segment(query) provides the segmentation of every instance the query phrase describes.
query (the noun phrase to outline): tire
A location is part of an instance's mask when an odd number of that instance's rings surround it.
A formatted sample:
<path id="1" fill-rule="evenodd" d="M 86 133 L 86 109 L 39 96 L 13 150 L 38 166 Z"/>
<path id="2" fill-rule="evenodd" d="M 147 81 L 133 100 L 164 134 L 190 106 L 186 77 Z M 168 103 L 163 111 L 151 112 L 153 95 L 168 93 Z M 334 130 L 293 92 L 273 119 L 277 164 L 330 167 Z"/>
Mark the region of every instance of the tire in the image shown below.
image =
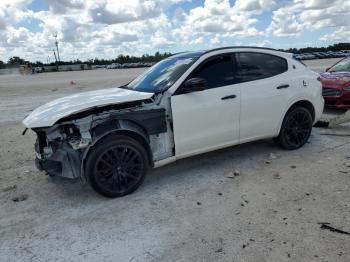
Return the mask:
<path id="1" fill-rule="evenodd" d="M 283 121 L 280 132 L 279 136 L 274 139 L 277 144 L 283 148 L 289 150 L 294 150 L 299 148 L 303 146 L 308 140 L 310 136 L 312 130 L 313 122 L 312 116 L 309 110 L 303 107 L 299 106 L 290 109 L 287 113 Z"/>
<path id="2" fill-rule="evenodd" d="M 149 165 L 147 152 L 143 146 L 136 140 L 124 135 L 112 135 L 103 139 L 91 148 L 85 163 L 85 173 L 88 180 L 93 189 L 98 193 L 104 196 L 112 198 L 125 196 L 135 191 L 144 181 Z"/>

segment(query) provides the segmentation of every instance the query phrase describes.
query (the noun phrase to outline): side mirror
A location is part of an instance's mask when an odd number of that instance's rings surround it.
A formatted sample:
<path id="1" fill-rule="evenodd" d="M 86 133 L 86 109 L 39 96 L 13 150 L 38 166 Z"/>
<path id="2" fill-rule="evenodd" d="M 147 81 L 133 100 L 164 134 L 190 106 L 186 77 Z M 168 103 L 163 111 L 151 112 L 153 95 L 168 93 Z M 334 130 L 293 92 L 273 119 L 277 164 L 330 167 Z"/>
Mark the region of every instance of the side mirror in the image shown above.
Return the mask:
<path id="1" fill-rule="evenodd" d="M 182 92 L 184 93 L 188 93 L 198 91 L 202 91 L 206 89 L 206 84 L 207 86 L 206 80 L 202 78 L 190 78 L 192 79 L 188 79 L 184 84 L 182 88 Z"/>
<path id="2" fill-rule="evenodd" d="M 327 67 L 325 71 L 328 72 L 329 71 L 331 67 L 328 67 L 328 69 Z"/>

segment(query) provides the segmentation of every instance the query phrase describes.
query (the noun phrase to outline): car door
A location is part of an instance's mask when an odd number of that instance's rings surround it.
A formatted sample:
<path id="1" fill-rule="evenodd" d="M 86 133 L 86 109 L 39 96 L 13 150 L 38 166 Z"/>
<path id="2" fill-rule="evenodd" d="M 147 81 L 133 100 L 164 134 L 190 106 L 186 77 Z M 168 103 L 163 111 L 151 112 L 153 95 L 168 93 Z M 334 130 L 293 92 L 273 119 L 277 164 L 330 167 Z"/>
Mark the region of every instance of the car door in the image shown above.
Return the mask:
<path id="1" fill-rule="evenodd" d="M 239 139 L 239 123 L 240 101 L 240 90 L 234 83 L 234 69 L 233 56 L 229 54 L 210 58 L 199 65 L 187 79 L 194 78 L 201 78 L 206 80 L 206 86 L 205 90 L 188 93 L 183 93 L 181 85 L 171 98 L 171 102 L 173 122 L 173 126 L 176 156 L 181 157 L 187 156 L 212 150 L 237 143 Z"/>
<path id="2" fill-rule="evenodd" d="M 288 72 L 288 65 L 287 60 L 281 57 L 266 53 L 244 52 L 239 52 L 235 54 L 237 63 L 236 78 L 241 90 L 241 105 L 240 128 L 240 142 L 245 142 L 265 137 L 269 137 L 275 135 L 279 128 L 280 122 L 286 107 L 288 105 L 292 84 Z"/>

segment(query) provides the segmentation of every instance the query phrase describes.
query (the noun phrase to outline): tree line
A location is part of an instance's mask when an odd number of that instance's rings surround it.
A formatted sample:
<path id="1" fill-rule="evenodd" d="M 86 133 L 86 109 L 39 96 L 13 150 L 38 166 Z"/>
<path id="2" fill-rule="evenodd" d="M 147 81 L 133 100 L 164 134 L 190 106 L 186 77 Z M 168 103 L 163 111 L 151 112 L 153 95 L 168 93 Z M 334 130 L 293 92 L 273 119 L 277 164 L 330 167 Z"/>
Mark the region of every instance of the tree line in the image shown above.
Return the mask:
<path id="1" fill-rule="evenodd" d="M 77 64 L 100 65 L 107 65 L 113 63 L 118 63 L 122 64 L 129 63 L 136 63 L 140 62 L 142 63 L 157 62 L 172 55 L 171 53 L 163 53 L 157 52 L 153 55 L 146 54 L 139 56 L 120 55 L 113 59 L 101 59 L 97 58 L 91 59 L 84 61 L 78 60 L 80 59 L 69 61 L 62 61 L 56 64 L 56 62 L 47 63 L 43 63 L 39 61 L 33 62 L 27 61 L 17 56 L 11 57 L 6 63 L 0 60 L 0 69 L 3 68 L 18 67 L 19 65 L 30 64 L 33 66 L 56 65 L 70 65 Z M 350 43 L 338 43 L 336 44 L 330 45 L 327 47 L 307 47 L 298 49 L 296 48 L 290 48 L 286 50 L 280 49 L 279 50 L 298 54 L 302 53 L 317 52 L 337 51 L 344 50 L 350 50 Z"/>
<path id="2" fill-rule="evenodd" d="M 315 52 L 320 52 L 337 51 L 346 50 L 350 50 L 350 43 L 336 43 L 338 44 L 331 45 L 327 47 L 307 47 L 298 49 L 296 48 L 291 48 L 286 50 L 282 50 L 284 51 L 297 54 Z"/>
<path id="3" fill-rule="evenodd" d="M 163 53 L 157 52 L 153 55 L 145 54 L 141 56 L 136 56 L 122 55 L 122 54 L 115 58 L 111 59 L 101 59 L 97 58 L 91 59 L 84 61 L 78 59 L 76 60 L 56 62 L 47 63 L 43 63 L 39 61 L 33 62 L 28 61 L 16 56 L 10 58 L 7 63 L 0 60 L 0 68 L 6 68 L 17 67 L 21 65 L 29 64 L 33 66 L 40 66 L 53 65 L 51 66 L 60 65 L 72 65 L 77 64 L 100 65 L 107 65 L 113 63 L 118 63 L 122 64 L 129 63 L 134 63 L 143 62 L 141 63 L 157 62 L 172 55 L 171 53 Z"/>

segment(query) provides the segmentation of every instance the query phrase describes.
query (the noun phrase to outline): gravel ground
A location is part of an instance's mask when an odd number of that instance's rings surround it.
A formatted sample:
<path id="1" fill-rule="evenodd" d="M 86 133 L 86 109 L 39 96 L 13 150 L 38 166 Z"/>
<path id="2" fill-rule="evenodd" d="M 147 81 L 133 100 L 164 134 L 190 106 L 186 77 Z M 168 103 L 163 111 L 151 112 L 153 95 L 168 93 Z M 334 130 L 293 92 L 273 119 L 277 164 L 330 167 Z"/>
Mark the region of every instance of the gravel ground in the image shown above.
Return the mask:
<path id="1" fill-rule="evenodd" d="M 88 185 L 48 177 L 36 170 L 33 163 L 34 157 L 33 151 L 34 135 L 29 131 L 25 137 L 20 134 L 23 128 L 20 122 L 33 108 L 50 100 L 68 94 L 122 84 L 139 74 L 143 69 L 124 70 L 102 70 L 54 73 L 26 76 L 0 76 L 0 186 L 0 261 L 267 261 L 350 261 L 350 236 L 321 229 L 319 222 L 327 222 L 337 228 L 350 231 L 350 143 L 349 136 L 335 136 L 328 133 L 350 134 L 350 125 L 344 125 L 331 130 L 315 128 L 308 144 L 299 150 L 290 152 L 276 147 L 269 139 L 229 148 L 190 158 L 152 171 L 141 188 L 133 194 L 120 199 L 106 199 L 93 192 Z M 334 60 L 314 60 L 307 63 L 318 72 L 332 64 Z M 227 176 L 236 169 L 240 174 L 232 179 Z"/>

